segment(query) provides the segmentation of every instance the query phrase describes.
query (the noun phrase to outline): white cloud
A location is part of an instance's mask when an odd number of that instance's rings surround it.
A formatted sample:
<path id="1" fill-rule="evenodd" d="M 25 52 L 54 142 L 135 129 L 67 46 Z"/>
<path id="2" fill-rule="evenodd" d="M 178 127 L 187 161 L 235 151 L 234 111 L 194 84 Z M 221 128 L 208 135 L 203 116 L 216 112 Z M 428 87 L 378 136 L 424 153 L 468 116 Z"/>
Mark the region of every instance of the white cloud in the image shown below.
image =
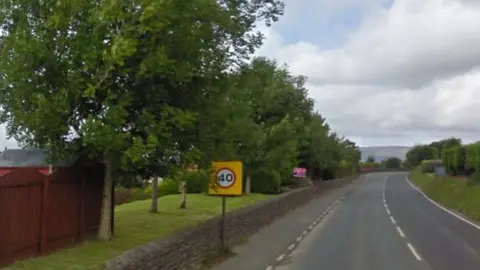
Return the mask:
<path id="1" fill-rule="evenodd" d="M 388 11 L 379 7 L 371 10 L 356 32 L 352 34 L 344 45 L 332 50 L 323 50 L 317 45 L 301 41 L 294 44 L 284 44 L 281 36 L 272 29 L 262 29 L 268 38 L 264 47 L 260 50 L 259 54 L 275 58 L 282 62 L 287 62 L 294 73 L 309 76 L 310 95 L 317 100 L 316 108 L 325 115 L 334 129 L 364 145 L 400 144 L 407 145 L 424 142 L 450 136 L 458 136 L 470 141 L 480 139 L 480 63 L 480 4 L 469 0 L 397 0 Z"/>

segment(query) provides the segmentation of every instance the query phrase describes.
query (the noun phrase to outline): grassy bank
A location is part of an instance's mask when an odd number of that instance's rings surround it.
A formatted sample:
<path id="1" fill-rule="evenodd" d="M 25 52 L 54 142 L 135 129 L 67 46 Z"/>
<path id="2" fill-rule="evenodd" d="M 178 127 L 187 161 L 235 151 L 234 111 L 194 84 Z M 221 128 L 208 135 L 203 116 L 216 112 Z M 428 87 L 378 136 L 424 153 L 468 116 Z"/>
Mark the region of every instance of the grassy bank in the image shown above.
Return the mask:
<path id="1" fill-rule="evenodd" d="M 116 208 L 115 238 L 109 242 L 103 242 L 97 241 L 89 242 L 77 247 L 60 251 L 49 256 L 19 262 L 11 266 L 11 269 L 33 269 L 46 270 L 84 269 L 87 267 L 97 265 L 119 254 L 124 251 L 152 240 L 157 239 L 217 215 L 221 212 L 221 198 L 198 194 L 188 194 L 188 210 L 179 210 L 180 195 L 169 195 L 159 199 L 159 214 L 148 214 L 150 200 L 137 201 L 121 205 Z M 243 207 L 271 197 L 267 195 L 256 194 L 228 199 L 227 210 L 229 211 Z"/>
<path id="2" fill-rule="evenodd" d="M 469 185 L 465 179 L 454 177 L 436 178 L 431 174 L 422 174 L 419 170 L 415 170 L 410 174 L 409 179 L 424 191 L 430 198 L 443 205 L 462 214 L 471 219 L 476 221 L 480 221 L 480 185 Z"/>

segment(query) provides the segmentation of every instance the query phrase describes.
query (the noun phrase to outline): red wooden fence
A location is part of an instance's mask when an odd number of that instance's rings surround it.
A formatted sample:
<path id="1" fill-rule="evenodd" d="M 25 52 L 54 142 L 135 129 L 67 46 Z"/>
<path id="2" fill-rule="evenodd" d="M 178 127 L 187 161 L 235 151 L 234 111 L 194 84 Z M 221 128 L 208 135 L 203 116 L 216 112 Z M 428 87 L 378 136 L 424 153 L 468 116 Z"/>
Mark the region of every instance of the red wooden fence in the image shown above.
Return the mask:
<path id="1" fill-rule="evenodd" d="M 101 206 L 103 187 L 103 172 L 101 168 L 88 168 L 73 167 L 59 169 L 49 176 L 43 174 L 34 168 L 16 168 L 0 175 L 0 265 L 11 263 L 17 260 L 46 254 L 55 250 L 76 244 L 93 234 L 97 232 L 100 219 Z"/>

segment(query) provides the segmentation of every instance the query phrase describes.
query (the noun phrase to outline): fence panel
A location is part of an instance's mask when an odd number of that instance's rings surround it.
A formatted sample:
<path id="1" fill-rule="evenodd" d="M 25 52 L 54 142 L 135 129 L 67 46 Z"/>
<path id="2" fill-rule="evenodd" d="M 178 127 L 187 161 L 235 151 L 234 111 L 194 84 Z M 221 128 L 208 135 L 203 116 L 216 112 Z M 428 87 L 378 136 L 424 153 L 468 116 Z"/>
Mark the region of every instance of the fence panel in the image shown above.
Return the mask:
<path id="1" fill-rule="evenodd" d="M 41 232 L 40 228 L 42 212 L 43 183 L 46 177 L 33 169 L 17 169 L 11 171 L 0 178 L 0 263 L 6 263 L 15 260 L 38 255 L 40 246 Z"/>
<path id="2" fill-rule="evenodd" d="M 5 173 L 0 174 L 0 265 L 11 263 L 18 260 L 41 255 L 81 242 L 88 235 L 96 234 L 100 222 L 101 206 L 103 191 L 103 167 L 75 167 L 68 168 L 60 168 L 48 177 L 39 172 L 38 168 L 28 168 L 4 169 Z"/>
<path id="3" fill-rule="evenodd" d="M 48 178 L 49 181 L 48 204 L 46 231 L 47 229 L 46 249 L 48 252 L 61 248 L 71 246 L 79 241 L 79 233 L 80 209 L 79 205 L 80 201 L 80 180 L 75 173 L 73 169 L 69 168 L 63 169 L 63 168 L 51 174 Z"/>

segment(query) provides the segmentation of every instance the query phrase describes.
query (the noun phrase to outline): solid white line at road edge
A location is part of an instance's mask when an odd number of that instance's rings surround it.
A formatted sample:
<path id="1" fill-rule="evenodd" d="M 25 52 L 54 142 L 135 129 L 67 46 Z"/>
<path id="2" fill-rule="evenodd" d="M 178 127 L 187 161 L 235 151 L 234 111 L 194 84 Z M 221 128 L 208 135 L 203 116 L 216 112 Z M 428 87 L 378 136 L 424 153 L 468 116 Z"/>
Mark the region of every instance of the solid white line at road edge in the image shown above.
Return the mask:
<path id="1" fill-rule="evenodd" d="M 406 181 L 410 184 L 410 186 L 420 193 L 422 196 L 435 205 L 441 209 L 445 211 L 451 215 L 478 229 L 480 230 L 480 226 L 469 220 L 459 215 L 448 209 L 431 199 L 422 191 L 417 187 L 406 177 Z"/>

